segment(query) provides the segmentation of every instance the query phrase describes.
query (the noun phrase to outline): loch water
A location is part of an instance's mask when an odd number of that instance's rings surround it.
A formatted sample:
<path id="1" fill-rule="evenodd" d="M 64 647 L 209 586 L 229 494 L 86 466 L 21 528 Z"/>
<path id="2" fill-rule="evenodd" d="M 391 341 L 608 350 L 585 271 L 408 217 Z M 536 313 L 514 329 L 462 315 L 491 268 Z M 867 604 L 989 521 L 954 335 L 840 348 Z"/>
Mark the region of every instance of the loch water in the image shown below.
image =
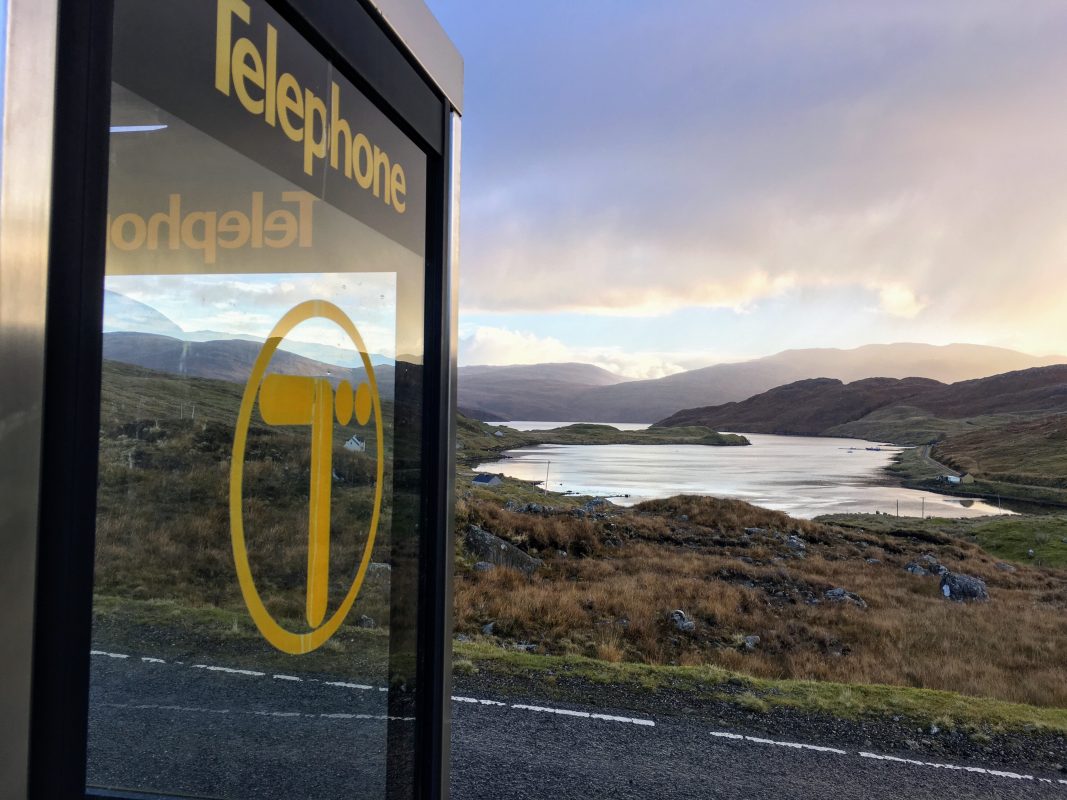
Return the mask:
<path id="1" fill-rule="evenodd" d="M 543 483 L 547 472 L 550 490 L 609 497 L 617 504 L 631 505 L 644 500 L 682 494 L 695 494 L 735 498 L 802 518 L 834 513 L 898 513 L 902 516 L 974 517 L 1012 512 L 985 501 L 902 488 L 883 469 L 904 448 L 854 439 L 744 434 L 752 444 L 747 446 L 652 445 L 544 445 L 507 451 L 502 460 L 480 464 L 475 469 Z M 502 423 L 525 430 L 552 428 L 567 423 L 518 422 Z M 641 425 L 616 426 L 639 430 Z"/>

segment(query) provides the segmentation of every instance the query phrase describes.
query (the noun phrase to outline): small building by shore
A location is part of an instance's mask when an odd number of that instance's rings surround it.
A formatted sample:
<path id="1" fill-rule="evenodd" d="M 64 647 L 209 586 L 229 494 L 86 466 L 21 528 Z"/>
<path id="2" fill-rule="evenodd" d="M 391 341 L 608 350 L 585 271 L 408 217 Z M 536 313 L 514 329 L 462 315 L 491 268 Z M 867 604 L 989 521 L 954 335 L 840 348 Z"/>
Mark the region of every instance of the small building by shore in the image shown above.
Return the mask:
<path id="1" fill-rule="evenodd" d="M 940 480 L 949 484 L 955 485 L 966 484 L 972 484 L 976 481 L 971 474 L 968 473 L 961 476 L 950 475 L 940 476 Z"/>

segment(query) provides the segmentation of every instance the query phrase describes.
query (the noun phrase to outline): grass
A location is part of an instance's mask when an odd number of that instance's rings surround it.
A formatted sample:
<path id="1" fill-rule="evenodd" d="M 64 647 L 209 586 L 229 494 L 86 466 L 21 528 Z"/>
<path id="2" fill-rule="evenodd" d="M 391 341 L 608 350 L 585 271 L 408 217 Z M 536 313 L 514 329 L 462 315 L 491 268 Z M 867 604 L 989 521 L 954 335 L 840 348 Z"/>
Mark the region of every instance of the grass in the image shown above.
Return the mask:
<path id="1" fill-rule="evenodd" d="M 97 593 L 94 597 L 94 643 L 124 652 L 192 663 L 207 663 L 260 670 L 290 671 L 296 668 L 294 658 L 273 648 L 262 638 L 244 608 L 221 608 L 209 605 L 196 606 L 171 600 L 139 600 Z M 299 668 L 303 673 L 387 679 L 389 636 L 387 629 L 367 629 L 345 623 L 335 636 L 319 649 L 299 657 Z M 295 626 L 299 620 L 287 620 Z"/>
<path id="2" fill-rule="evenodd" d="M 588 498 L 551 492 L 546 494 L 542 486 L 543 482 L 522 480 L 500 475 L 502 485 L 493 487 L 475 486 L 472 482 L 473 478 L 480 473 L 462 465 L 457 468 L 457 499 L 462 500 L 482 500 L 502 504 L 525 505 L 531 503 L 547 505 L 557 509 L 573 509 L 585 502 Z"/>
<path id="3" fill-rule="evenodd" d="M 790 704 L 842 714 L 898 705 L 924 714 L 919 698 L 938 716 L 988 713 L 1006 721 L 1015 705 L 1057 710 L 1067 703 L 1067 550 L 1056 531 L 1063 518 L 986 520 L 982 523 L 896 522 L 887 517 L 803 521 L 737 501 L 684 496 L 625 508 L 583 508 L 586 498 L 547 495 L 533 484 L 510 480 L 488 489 L 471 487 L 467 471 L 457 480 L 455 608 L 456 631 L 480 639 L 483 624 L 494 622 L 494 635 L 473 650 L 459 649 L 463 671 L 509 669 L 516 663 L 557 664 L 650 688 L 701 681 L 753 708 Z M 96 578 L 96 634 L 117 646 L 253 665 L 292 668 L 292 660 L 273 651 L 251 626 L 233 575 L 227 493 L 232 424 L 242 387 L 218 381 L 195 381 L 106 363 L 104 375 Z M 253 425 L 249 438 L 245 507 L 253 572 L 271 612 L 295 630 L 303 624 L 307 555 L 309 459 L 307 431 Z M 344 593 L 364 540 L 371 459 L 340 448 L 348 432 L 335 432 L 331 597 Z M 381 627 L 370 632 L 349 624 L 321 650 L 300 661 L 302 670 L 382 670 L 390 620 L 390 580 L 384 572 L 367 583 L 348 620 L 370 615 Z M 462 533 L 469 523 L 481 526 L 545 562 L 530 578 L 505 568 L 478 573 L 462 549 Z M 992 600 L 986 604 L 956 605 L 941 598 L 936 579 L 908 575 L 902 567 L 926 554 L 989 583 Z M 373 561 L 390 560 L 393 509 L 386 508 Z M 837 586 L 858 593 L 868 606 L 829 602 L 824 592 Z M 516 643 L 533 644 L 536 655 L 491 656 Z M 681 608 L 694 623 L 692 631 L 679 630 L 669 617 Z M 468 442 L 488 426 L 459 420 Z M 507 447 L 517 432 L 505 431 L 485 446 Z M 998 558 L 1019 563 L 1014 573 L 996 568 Z M 755 650 L 742 645 L 749 634 L 761 637 Z M 195 420 L 184 410 L 196 402 Z M 518 511 L 534 502 L 541 511 Z"/>
<path id="4" fill-rule="evenodd" d="M 674 692 L 694 703 L 705 701 L 732 703 L 751 712 L 784 708 L 851 719 L 897 716 L 924 726 L 936 721 L 942 729 L 954 726 L 990 732 L 1033 731 L 1067 732 L 1067 712 L 936 691 L 888 686 L 845 685 L 822 682 L 760 679 L 709 665 L 677 667 L 601 660 L 579 656 L 549 656 L 524 653 L 483 640 L 453 644 L 453 674 L 462 678 L 472 676 L 517 678 L 551 696 L 562 693 L 563 683 L 577 681 L 627 692 L 635 705 L 652 704 L 661 693 Z M 287 673 L 294 671 L 294 659 L 266 645 L 245 613 L 209 607 L 192 607 L 170 601 L 139 601 L 99 594 L 94 598 L 94 641 L 105 639 L 114 650 L 175 660 Z M 346 625 L 326 646 L 300 658 L 299 669 L 305 675 L 347 676 L 362 680 L 387 680 L 388 632 Z M 573 698 L 576 703 L 588 700 L 579 695 Z"/>
<path id="5" fill-rule="evenodd" d="M 1016 418 L 1010 415 L 990 415 L 959 419 L 944 419 L 936 417 L 922 409 L 909 406 L 894 406 L 877 410 L 857 420 L 839 425 L 823 431 L 823 435 L 849 437 L 914 446 L 938 441 L 979 428 L 998 424 Z"/>
<path id="6" fill-rule="evenodd" d="M 904 481 L 924 481 L 936 479 L 940 475 L 946 474 L 944 470 L 939 469 L 921 456 L 922 447 L 911 447 L 902 451 L 893 457 L 892 463 L 885 470 L 895 477 Z"/>
<path id="7" fill-rule="evenodd" d="M 1067 490 L 1067 415 L 1053 415 L 1036 419 L 1017 421 L 952 437 L 935 448 L 934 457 L 963 472 L 968 472 L 991 481 Z"/>
<path id="8" fill-rule="evenodd" d="M 1048 707 L 1067 707 L 1067 579 L 1056 570 L 1023 564 L 1012 574 L 996 568 L 996 559 L 972 541 L 931 528 L 917 532 L 881 531 L 798 520 L 740 502 L 683 496 L 613 511 L 601 520 L 562 514 L 515 513 L 484 500 L 459 504 L 460 525 L 475 523 L 546 561 L 532 579 L 502 568 L 488 572 L 462 571 L 455 579 L 456 630 L 475 636 L 491 620 L 499 640 L 533 643 L 539 652 L 661 665 L 710 665 L 767 679 L 791 679 L 928 688 Z M 982 604 L 954 604 L 941 597 L 937 578 L 908 575 L 903 567 L 929 553 L 953 570 L 980 577 L 988 583 L 993 600 Z M 868 608 L 827 601 L 825 591 L 838 586 L 861 595 Z M 695 622 L 692 632 L 679 631 L 669 617 L 680 608 Z M 749 634 L 762 639 L 754 651 L 738 645 Z M 802 556 L 788 538 L 791 534 L 806 541 Z"/>
<path id="9" fill-rule="evenodd" d="M 858 420 L 824 430 L 823 434 L 910 445 L 933 444 L 932 457 L 959 472 L 971 474 L 975 479 L 974 484 L 946 485 L 933 480 L 942 473 L 918 457 L 917 451 L 905 451 L 887 470 L 911 487 L 956 495 L 1042 506 L 1062 507 L 1067 505 L 1067 415 L 1002 414 L 956 419 L 940 419 L 919 408 L 895 406 L 876 411 Z"/>
<path id="10" fill-rule="evenodd" d="M 609 445 L 623 444 L 632 445 L 653 445 L 676 444 L 714 446 L 743 446 L 749 444 L 748 438 L 736 434 L 723 434 L 703 426 L 668 428 L 653 428 L 635 431 L 623 431 L 608 425 L 583 423 L 562 426 L 556 429 L 536 431 L 520 431 L 504 426 L 495 426 L 457 415 L 457 460 L 468 465 L 497 458 L 502 451 L 544 444 Z"/>
<path id="11" fill-rule="evenodd" d="M 888 515 L 849 514 L 821 516 L 818 520 L 834 525 L 903 537 L 916 536 L 945 535 L 976 543 L 987 553 L 1005 561 L 1042 567 L 1067 568 L 1067 515 L 1020 515 L 953 519 L 904 517 L 898 518 Z M 1028 554 L 1031 549 L 1035 552 L 1033 558 Z"/>
<path id="12" fill-rule="evenodd" d="M 964 484 L 945 484 L 936 479 L 946 473 L 921 457 L 919 446 L 905 450 L 895 456 L 886 471 L 901 481 L 907 487 L 957 496 L 980 498 L 995 503 L 1006 501 L 1019 507 L 1034 510 L 1040 508 L 1054 508 L 1067 506 L 1067 489 L 1022 483 L 1023 476 L 1012 476 L 1014 481 L 995 480 L 987 476 L 972 473 L 976 479 L 974 483 Z M 936 459 L 941 459 L 948 467 L 964 472 L 974 465 L 967 462 L 953 461 L 946 454 L 946 447 L 950 452 L 956 439 L 949 439 L 939 445 L 931 455 Z"/>
<path id="13" fill-rule="evenodd" d="M 546 693 L 565 693 L 567 683 L 576 681 L 622 689 L 636 699 L 668 692 L 679 694 L 694 704 L 701 701 L 726 702 L 751 711 L 763 712 L 780 708 L 820 714 L 845 719 L 857 720 L 898 717 L 924 727 L 936 722 L 942 729 L 960 728 L 983 733 L 1027 731 L 1067 733 L 1067 709 L 1047 708 L 962 695 L 958 693 L 884 685 L 849 684 L 815 681 L 761 679 L 709 665 L 687 666 L 668 666 L 637 663 L 611 663 L 580 656 L 546 656 L 508 650 L 483 641 L 455 643 L 454 662 L 463 665 L 459 674 L 514 677 L 541 686 Z"/>
<path id="14" fill-rule="evenodd" d="M 243 387 L 221 381 L 181 378 L 105 361 L 103 377 L 95 579 L 96 590 L 104 594 L 239 609 L 244 605 L 235 580 L 231 548 L 228 486 L 234 419 Z M 252 571 L 269 611 L 276 615 L 298 619 L 304 612 L 307 559 L 310 473 L 310 445 L 306 430 L 258 425 L 250 426 L 244 469 L 244 521 Z M 361 556 L 372 504 L 373 460 L 364 453 L 352 453 L 341 447 L 352 431 L 336 425 L 334 433 L 330 591 L 344 594 Z M 371 577 L 360 597 L 361 612 L 385 624 L 389 615 L 388 582 Z M 392 509 L 385 505 L 371 561 L 389 561 Z M 385 496 L 389 497 L 390 458 L 386 447 Z M 195 419 L 179 408 L 179 398 L 197 409 Z M 373 431 L 364 431 L 370 449 L 374 446 Z"/>
<path id="15" fill-rule="evenodd" d="M 622 444 L 639 445 L 688 444 L 712 446 L 742 446 L 751 444 L 746 437 L 736 434 L 722 434 L 704 426 L 688 426 L 669 428 L 651 428 L 643 430 L 620 430 L 609 425 L 585 423 L 577 423 L 550 430 L 522 432 L 537 444 L 558 444 L 603 445 Z"/>

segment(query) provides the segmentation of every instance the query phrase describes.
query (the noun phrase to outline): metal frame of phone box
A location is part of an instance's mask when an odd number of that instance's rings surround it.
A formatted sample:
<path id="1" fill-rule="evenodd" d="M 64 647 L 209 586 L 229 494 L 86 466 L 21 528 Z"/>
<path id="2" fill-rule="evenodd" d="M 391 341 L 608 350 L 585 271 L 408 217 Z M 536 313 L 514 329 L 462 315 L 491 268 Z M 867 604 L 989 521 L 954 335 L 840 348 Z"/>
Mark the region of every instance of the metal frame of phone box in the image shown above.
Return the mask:
<path id="1" fill-rule="evenodd" d="M 90 643 L 101 375 L 102 319 L 113 6 L 111 0 L 9 0 L 8 45 L 24 48 L 27 38 L 56 45 L 51 193 L 43 331 L 21 353 L 22 362 L 0 348 L 0 372 L 28 361 L 43 374 L 40 419 L 40 476 L 33 476 L 34 453 L 25 454 L 30 473 L 0 488 L 31 510 L 36 505 L 37 525 L 2 531 L 11 545 L 29 544 L 29 557 L 11 568 L 36 564 L 32 627 L 32 688 L 27 709 L 16 698 L 0 697 L 0 712 L 14 710 L 0 750 L 0 795 L 45 799 L 161 796 L 85 788 Z M 390 765 L 389 798 L 439 798 L 448 794 L 451 609 L 451 541 L 455 411 L 459 101 L 456 86 L 462 87 L 462 63 L 454 51 L 444 59 L 447 75 L 430 76 L 425 67 L 441 60 L 409 52 L 403 41 L 447 43 L 442 31 L 402 38 L 388 20 L 432 21 L 419 0 L 335 0 L 269 0 L 270 4 L 388 116 L 428 157 L 428 184 L 424 317 L 427 344 L 423 372 L 420 479 L 417 641 L 415 715 L 418 721 L 405 741 L 390 740 L 389 748 L 406 750 L 406 770 Z M 24 677 L 28 648 L 16 646 L 0 657 L 0 677 Z M 28 616 L 11 614 L 2 630 L 27 639 Z M 10 74 L 6 108 L 21 91 L 19 74 Z M 0 591 L 1 602 L 18 601 L 13 584 Z M 18 776 L 18 761 L 25 753 L 28 735 L 28 772 Z M 32 406 L 33 386 L 29 386 L 26 407 Z M 19 266 L 13 262 L 3 268 L 10 275 Z M 0 334 L 11 333 L 0 316 Z"/>

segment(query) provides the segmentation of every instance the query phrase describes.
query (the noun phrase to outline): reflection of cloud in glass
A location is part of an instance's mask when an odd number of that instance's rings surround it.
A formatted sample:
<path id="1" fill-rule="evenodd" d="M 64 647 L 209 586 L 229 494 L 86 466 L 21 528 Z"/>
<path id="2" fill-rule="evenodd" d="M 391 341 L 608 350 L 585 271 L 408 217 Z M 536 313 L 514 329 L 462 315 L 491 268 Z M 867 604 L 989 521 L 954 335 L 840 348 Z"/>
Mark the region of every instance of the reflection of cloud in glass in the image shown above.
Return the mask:
<path id="1" fill-rule="evenodd" d="M 389 362 L 395 355 L 396 282 L 393 273 L 328 274 L 107 276 L 106 285 L 104 332 L 135 331 L 165 335 L 190 341 L 222 339 L 249 339 L 262 341 L 279 318 L 297 303 L 312 299 L 327 299 L 341 307 L 356 323 L 371 354 L 377 354 L 376 362 Z M 353 367 L 359 358 L 344 333 L 327 323 L 311 320 L 299 326 L 287 340 L 287 349 L 310 358 Z"/>
<path id="2" fill-rule="evenodd" d="M 181 327 L 151 306 L 114 291 L 109 290 L 105 291 L 104 321 L 104 332 L 133 331 L 180 337 L 182 333 Z"/>

